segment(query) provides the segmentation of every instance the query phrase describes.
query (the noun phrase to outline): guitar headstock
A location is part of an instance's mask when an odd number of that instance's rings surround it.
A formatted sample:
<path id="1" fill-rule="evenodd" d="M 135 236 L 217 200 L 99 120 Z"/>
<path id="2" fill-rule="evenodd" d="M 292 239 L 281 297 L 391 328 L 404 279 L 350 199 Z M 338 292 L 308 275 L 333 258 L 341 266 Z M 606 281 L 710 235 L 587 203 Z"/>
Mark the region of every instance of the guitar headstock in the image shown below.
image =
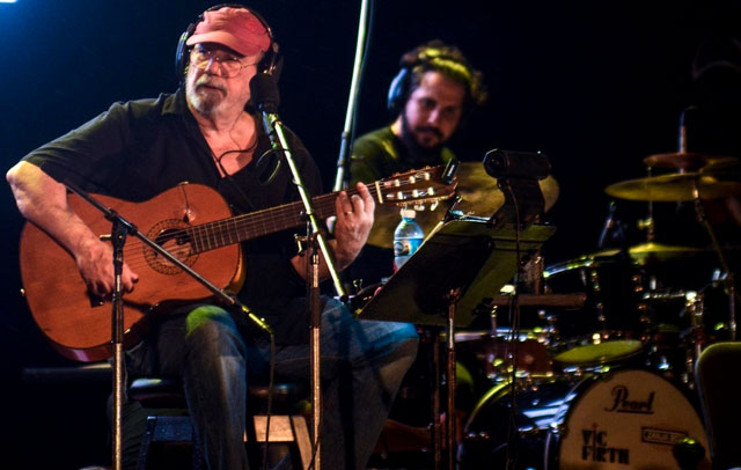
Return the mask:
<path id="1" fill-rule="evenodd" d="M 378 203 L 388 205 L 411 205 L 430 204 L 451 198 L 455 193 L 457 182 L 455 176 L 449 176 L 445 174 L 446 168 L 443 164 L 439 166 L 429 167 L 400 173 L 376 182 L 375 187 L 377 191 L 376 197 Z"/>

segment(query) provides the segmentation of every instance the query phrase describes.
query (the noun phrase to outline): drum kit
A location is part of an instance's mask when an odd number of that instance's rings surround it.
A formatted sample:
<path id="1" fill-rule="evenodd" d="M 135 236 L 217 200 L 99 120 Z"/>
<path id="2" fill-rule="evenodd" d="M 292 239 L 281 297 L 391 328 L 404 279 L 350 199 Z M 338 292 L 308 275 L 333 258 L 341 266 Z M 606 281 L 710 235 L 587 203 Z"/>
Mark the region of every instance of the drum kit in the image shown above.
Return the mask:
<path id="1" fill-rule="evenodd" d="M 735 293 L 729 250 L 719 240 L 703 212 L 706 202 L 741 196 L 737 159 L 682 153 L 652 155 L 644 160 L 650 176 L 609 185 L 604 192 L 614 198 L 648 203 L 647 239 L 631 247 L 622 239 L 618 248 L 606 249 L 542 269 L 543 294 L 578 292 L 587 295 L 583 308 L 557 311 L 541 305 L 538 317 L 546 323 L 524 333 L 483 335 L 476 338 L 491 386 L 468 416 L 459 448 L 459 468 L 576 469 L 649 468 L 653 469 L 710 468 L 708 444 L 695 390 L 693 365 L 704 347 L 717 340 L 735 340 Z M 707 232 L 711 248 L 658 243 L 655 238 L 654 202 L 693 203 L 696 219 Z M 676 454 L 677 445 L 689 439 L 704 449 L 704 458 L 690 453 Z M 605 228 L 620 228 L 611 213 Z M 673 170 L 671 174 L 650 175 L 656 168 Z M 470 334 L 460 336 L 464 344 L 472 340 Z M 491 358 L 503 358 L 495 368 Z M 512 361 L 513 354 L 523 354 L 519 361 Z"/>
<path id="2" fill-rule="evenodd" d="M 734 240 L 720 240 L 704 212 L 707 203 L 741 197 L 741 176 L 737 159 L 681 152 L 649 156 L 644 161 L 650 176 L 609 185 L 604 191 L 614 199 L 647 203 L 648 217 L 636 224 L 645 230 L 645 240 L 630 246 L 622 233 L 617 247 L 606 247 L 607 233 L 600 236 L 600 251 L 545 267 L 540 257 L 529 294 L 521 295 L 516 318 L 508 307 L 510 295 L 486 300 L 484 311 L 488 323 L 485 329 L 455 332 L 458 365 L 470 372 L 478 398 L 466 414 L 457 443 L 458 468 L 575 469 L 649 468 L 654 469 L 711 468 L 707 439 L 694 382 L 694 364 L 703 349 L 715 341 L 736 340 L 734 268 Z M 655 238 L 654 203 L 690 203 L 710 247 L 657 242 Z M 458 189 L 463 198 L 463 212 L 488 216 L 505 202 L 497 199 L 496 181 L 472 165 L 464 164 L 458 174 Z M 369 242 L 381 246 L 389 239 L 398 214 L 380 215 Z M 558 184 L 551 177 L 540 182 L 548 211 L 559 195 Z M 690 442 L 705 450 L 704 455 L 677 452 L 678 444 Z M 422 213 L 417 217 L 427 232 L 439 219 L 439 215 Z M 621 230 L 611 211 L 605 229 Z M 670 174 L 652 175 L 655 170 L 670 170 Z M 741 228 L 741 216 L 733 222 Z"/>

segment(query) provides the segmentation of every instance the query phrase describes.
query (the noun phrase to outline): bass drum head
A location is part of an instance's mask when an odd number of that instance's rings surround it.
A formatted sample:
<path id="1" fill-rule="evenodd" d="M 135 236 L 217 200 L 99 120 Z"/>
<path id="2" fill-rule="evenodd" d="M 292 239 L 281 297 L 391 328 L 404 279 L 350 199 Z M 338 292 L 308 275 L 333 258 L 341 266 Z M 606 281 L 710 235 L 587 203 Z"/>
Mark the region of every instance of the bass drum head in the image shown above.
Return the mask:
<path id="1" fill-rule="evenodd" d="M 552 450 L 557 446 L 556 468 L 563 470 L 634 469 L 650 469 L 655 470 L 680 468 L 673 456 L 673 445 L 688 436 L 701 444 L 705 450 L 705 458 L 697 468 L 703 470 L 711 468 L 708 456 L 709 449 L 703 424 L 695 408 L 685 395 L 670 382 L 651 372 L 640 370 L 619 370 L 585 380 L 574 388 L 557 414 L 547 445 Z"/>

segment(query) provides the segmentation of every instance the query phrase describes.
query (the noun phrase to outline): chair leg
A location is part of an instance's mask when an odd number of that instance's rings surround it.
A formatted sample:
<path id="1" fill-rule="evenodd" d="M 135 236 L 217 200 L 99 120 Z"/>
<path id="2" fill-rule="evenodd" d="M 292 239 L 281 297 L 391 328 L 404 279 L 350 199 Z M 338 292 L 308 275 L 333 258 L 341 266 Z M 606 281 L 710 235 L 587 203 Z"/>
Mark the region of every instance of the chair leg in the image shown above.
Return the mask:
<path id="1" fill-rule="evenodd" d="M 146 430 L 142 438 L 137 465 L 137 470 L 146 470 L 146 466 L 148 457 L 156 426 L 156 416 L 148 416 L 146 423 Z"/>

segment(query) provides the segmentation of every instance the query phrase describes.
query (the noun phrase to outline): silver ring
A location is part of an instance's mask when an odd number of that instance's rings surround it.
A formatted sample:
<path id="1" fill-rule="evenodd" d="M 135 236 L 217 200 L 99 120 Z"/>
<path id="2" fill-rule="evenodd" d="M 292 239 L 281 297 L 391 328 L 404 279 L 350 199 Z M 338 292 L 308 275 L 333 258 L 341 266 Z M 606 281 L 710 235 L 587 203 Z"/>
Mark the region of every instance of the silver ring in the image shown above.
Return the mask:
<path id="1" fill-rule="evenodd" d="M 344 214 L 346 216 L 353 214 L 353 211 L 345 211 Z"/>

